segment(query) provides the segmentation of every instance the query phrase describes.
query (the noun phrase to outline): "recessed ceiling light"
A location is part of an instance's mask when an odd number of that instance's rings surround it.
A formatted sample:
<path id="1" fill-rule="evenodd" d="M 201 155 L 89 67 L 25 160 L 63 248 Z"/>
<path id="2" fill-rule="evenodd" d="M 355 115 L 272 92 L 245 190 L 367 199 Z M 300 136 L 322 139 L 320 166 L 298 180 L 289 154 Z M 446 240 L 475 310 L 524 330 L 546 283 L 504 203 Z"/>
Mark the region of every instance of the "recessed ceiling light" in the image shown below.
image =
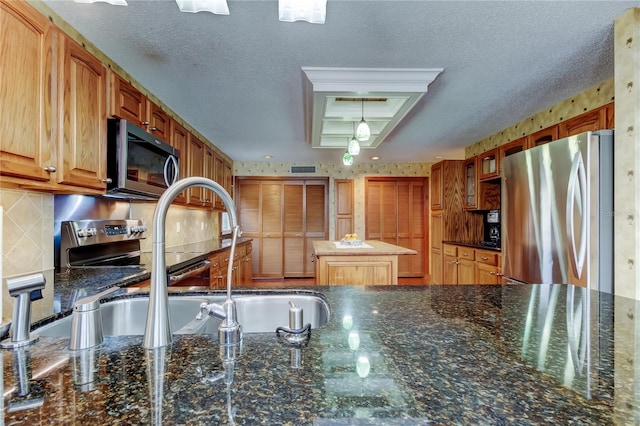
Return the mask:
<path id="1" fill-rule="evenodd" d="M 266 155 L 262 158 L 267 159 L 269 159 L 273 158 L 272 155 Z"/>
<path id="2" fill-rule="evenodd" d="M 373 156 L 369 158 L 372 159 L 370 160 L 376 161 L 380 159 L 380 157 L 378 156 Z"/>
<path id="3" fill-rule="evenodd" d="M 440 156 L 435 156 L 435 159 L 441 159 L 444 157 Z"/>

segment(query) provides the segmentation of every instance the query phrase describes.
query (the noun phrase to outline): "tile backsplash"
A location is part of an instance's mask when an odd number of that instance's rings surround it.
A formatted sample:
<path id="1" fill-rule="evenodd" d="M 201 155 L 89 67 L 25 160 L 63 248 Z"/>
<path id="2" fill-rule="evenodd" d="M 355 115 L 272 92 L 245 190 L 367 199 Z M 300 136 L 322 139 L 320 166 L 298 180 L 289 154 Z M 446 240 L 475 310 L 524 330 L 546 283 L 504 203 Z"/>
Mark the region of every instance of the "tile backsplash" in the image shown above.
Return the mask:
<path id="1" fill-rule="evenodd" d="M 53 290 L 54 268 L 53 241 L 53 194 L 17 190 L 3 189 L 0 192 L 0 204 L 3 208 L 2 251 L 2 278 L 17 276 L 30 273 L 43 272 L 47 281 L 43 294 L 45 298 L 32 304 L 32 320 L 36 320 L 50 315 L 53 311 Z M 2 289 L 2 319 L 11 319 L 13 300 L 9 295 L 3 280 Z"/>
<path id="2" fill-rule="evenodd" d="M 2 218 L 1 238 L 2 248 L 0 252 L 2 259 L 0 272 L 2 279 L 2 318 L 10 319 L 12 315 L 13 301 L 9 295 L 4 282 L 5 278 L 40 272 L 44 273 L 47 283 L 43 292 L 44 299 L 32 303 L 32 322 L 53 314 L 53 286 L 55 270 L 54 241 L 55 226 L 54 207 L 55 196 L 49 193 L 9 189 L 0 189 L 0 202 Z M 219 213 L 177 206 L 172 206 L 167 214 L 166 243 L 168 247 L 207 240 L 219 234 Z M 141 203 L 131 202 L 129 208 L 130 217 L 142 220 L 149 229 L 147 238 L 141 241 L 142 250 L 151 252 L 152 242 L 152 225 L 155 203 Z"/>

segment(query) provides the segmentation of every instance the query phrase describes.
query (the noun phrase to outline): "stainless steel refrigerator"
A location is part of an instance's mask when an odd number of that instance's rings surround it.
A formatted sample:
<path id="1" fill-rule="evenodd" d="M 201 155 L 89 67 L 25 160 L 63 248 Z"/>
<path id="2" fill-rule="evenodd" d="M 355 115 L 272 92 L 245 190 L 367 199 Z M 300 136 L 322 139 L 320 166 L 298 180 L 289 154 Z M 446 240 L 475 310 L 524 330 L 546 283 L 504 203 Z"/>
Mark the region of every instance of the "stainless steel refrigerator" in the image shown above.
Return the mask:
<path id="1" fill-rule="evenodd" d="M 559 283 L 574 284 L 613 293 L 613 130 L 587 132 L 526 150 L 506 157 L 502 161 L 502 236 L 503 274 L 508 281 L 529 283 Z"/>

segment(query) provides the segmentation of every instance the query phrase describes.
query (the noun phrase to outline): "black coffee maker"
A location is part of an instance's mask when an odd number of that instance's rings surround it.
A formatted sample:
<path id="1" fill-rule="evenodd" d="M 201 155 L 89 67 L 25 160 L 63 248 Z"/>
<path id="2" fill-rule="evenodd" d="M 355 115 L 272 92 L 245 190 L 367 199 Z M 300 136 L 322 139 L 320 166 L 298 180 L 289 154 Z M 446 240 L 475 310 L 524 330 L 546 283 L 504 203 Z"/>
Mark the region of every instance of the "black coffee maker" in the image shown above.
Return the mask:
<path id="1" fill-rule="evenodd" d="M 501 229 L 500 218 L 500 210 L 490 210 L 484 213 L 484 239 L 482 245 L 495 248 L 500 248 L 501 239 L 500 238 Z"/>

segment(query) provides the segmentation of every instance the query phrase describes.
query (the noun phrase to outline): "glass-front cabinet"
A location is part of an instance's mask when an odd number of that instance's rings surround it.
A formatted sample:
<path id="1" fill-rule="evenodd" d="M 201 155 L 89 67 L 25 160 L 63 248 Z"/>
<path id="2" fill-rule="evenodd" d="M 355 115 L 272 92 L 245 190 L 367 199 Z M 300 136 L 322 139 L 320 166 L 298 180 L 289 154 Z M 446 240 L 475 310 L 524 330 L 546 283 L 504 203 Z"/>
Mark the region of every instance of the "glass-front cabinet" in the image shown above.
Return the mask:
<path id="1" fill-rule="evenodd" d="M 477 157 L 473 157 L 465 160 L 464 171 L 465 174 L 464 179 L 465 190 L 464 209 L 477 209 L 478 203 L 478 190 Z"/>
<path id="2" fill-rule="evenodd" d="M 479 155 L 480 173 L 479 180 L 492 179 L 498 177 L 499 173 L 498 163 L 499 159 L 498 154 L 498 150 L 495 148 L 484 153 Z"/>

